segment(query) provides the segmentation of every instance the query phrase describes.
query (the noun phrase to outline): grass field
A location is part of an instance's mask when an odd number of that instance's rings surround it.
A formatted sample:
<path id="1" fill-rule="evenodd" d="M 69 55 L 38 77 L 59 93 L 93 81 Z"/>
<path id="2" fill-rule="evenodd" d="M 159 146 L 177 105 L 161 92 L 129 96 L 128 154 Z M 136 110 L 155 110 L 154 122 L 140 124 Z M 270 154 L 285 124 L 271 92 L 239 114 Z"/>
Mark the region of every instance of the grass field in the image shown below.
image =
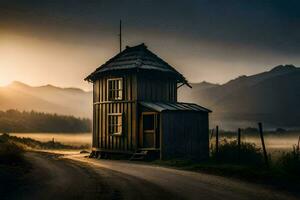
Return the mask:
<path id="1" fill-rule="evenodd" d="M 293 150 L 293 146 L 297 145 L 299 140 L 300 135 L 300 131 L 292 131 L 288 132 L 280 132 L 282 133 L 268 132 L 264 133 L 264 138 L 265 144 L 268 154 L 275 158 L 279 156 L 283 153 L 289 151 Z M 258 132 L 256 134 L 255 132 L 250 134 L 249 133 L 245 134 L 242 133 L 241 141 L 244 142 L 251 143 L 255 144 L 258 148 L 262 148 L 261 139 Z M 220 132 L 220 137 L 219 135 L 220 142 L 236 140 L 237 138 L 237 133 L 229 132 L 223 133 L 225 132 Z M 214 136 L 210 138 L 210 147 L 214 148 L 215 142 L 215 135 L 212 135 Z"/>
<path id="2" fill-rule="evenodd" d="M 201 162 L 183 159 L 165 160 L 163 161 L 159 160 L 152 162 L 155 164 L 187 170 L 203 172 L 224 176 L 237 178 L 257 183 L 261 183 L 274 186 L 279 189 L 283 189 L 298 194 L 300 187 L 300 146 L 288 147 L 288 144 L 294 144 L 295 140 L 291 139 L 287 145 L 283 148 L 274 147 L 272 152 L 269 147 L 269 153 L 268 166 L 266 163 L 257 138 L 254 138 L 251 143 L 243 141 L 240 147 L 237 145 L 237 141 L 233 138 L 223 137 L 219 147 L 219 151 L 217 154 L 214 147 L 211 150 L 210 158 Z"/>

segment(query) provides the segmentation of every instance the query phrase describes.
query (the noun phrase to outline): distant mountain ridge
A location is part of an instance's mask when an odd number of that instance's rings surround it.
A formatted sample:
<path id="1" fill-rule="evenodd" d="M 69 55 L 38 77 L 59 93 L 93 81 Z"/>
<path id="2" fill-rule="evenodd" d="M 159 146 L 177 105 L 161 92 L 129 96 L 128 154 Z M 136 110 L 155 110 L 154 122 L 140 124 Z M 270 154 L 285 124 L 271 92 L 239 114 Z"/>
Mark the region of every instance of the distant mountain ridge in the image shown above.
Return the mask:
<path id="1" fill-rule="evenodd" d="M 218 85 L 205 83 L 192 84 L 193 89 L 181 88 L 179 92 L 179 101 L 191 101 L 207 107 L 213 110 L 213 114 L 212 115 L 214 123 L 225 123 L 229 121 L 233 124 L 233 122 L 244 122 L 243 126 L 250 126 L 259 121 L 265 122 L 270 127 L 300 127 L 300 69 L 292 65 L 279 65 L 269 71 L 250 76 L 241 76 L 222 85 Z M 236 128 L 237 124 L 232 126 Z"/>
<path id="2" fill-rule="evenodd" d="M 194 102 L 213 110 L 210 121 L 212 126 L 219 125 L 223 128 L 228 129 L 234 129 L 241 127 L 255 126 L 258 121 L 263 122 L 267 127 L 274 128 L 281 127 L 285 128 L 294 127 L 300 128 L 300 68 L 290 65 L 279 65 L 268 71 L 249 76 L 241 76 L 229 81 L 224 84 L 216 84 L 205 82 L 191 84 L 193 88 L 184 87 L 180 87 L 178 94 L 178 100 L 186 102 Z M 0 87 L 0 110 L 14 109 L 30 111 L 33 110 L 43 112 L 71 115 L 78 117 L 85 117 L 92 118 L 92 92 L 87 92 L 77 88 L 62 88 L 50 85 L 34 87 L 16 81 L 5 87 Z"/>
<path id="3" fill-rule="evenodd" d="M 73 115 L 79 117 L 85 117 L 92 118 L 92 92 L 87 92 L 78 88 L 62 88 L 51 85 L 38 86 L 36 87 L 30 86 L 21 82 L 15 81 L 10 84 L 6 86 L 0 88 L 0 110 L 15 109 L 28 111 L 33 110 L 43 112 L 54 113 L 68 115 Z"/>

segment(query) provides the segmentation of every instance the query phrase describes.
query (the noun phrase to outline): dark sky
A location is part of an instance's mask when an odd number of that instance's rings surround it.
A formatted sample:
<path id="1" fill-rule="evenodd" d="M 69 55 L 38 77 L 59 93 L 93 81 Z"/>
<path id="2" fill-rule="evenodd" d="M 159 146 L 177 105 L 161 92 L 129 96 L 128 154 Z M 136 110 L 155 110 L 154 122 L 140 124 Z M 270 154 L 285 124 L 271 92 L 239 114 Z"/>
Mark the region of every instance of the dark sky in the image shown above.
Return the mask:
<path id="1" fill-rule="evenodd" d="M 9 1 L 0 0 L 0 42 L 4 41 L 6 45 L 0 46 L 0 57 L 2 61 L 0 69 L 4 67 L 14 68 L 14 72 L 22 71 L 26 68 L 34 68 L 32 76 L 42 75 L 46 67 L 55 78 L 31 81 L 25 80 L 20 76 L 14 77 L 35 84 L 49 82 L 59 85 L 69 85 L 85 87 L 81 79 L 99 65 L 118 52 L 118 24 L 119 18 L 123 20 L 124 29 L 123 33 L 125 45 L 134 45 L 145 42 L 148 47 L 175 67 L 187 77 L 192 82 L 208 81 L 222 83 L 243 74 L 249 75 L 271 69 L 274 65 L 285 64 L 291 64 L 300 65 L 300 1 L 261 1 L 252 0 L 246 1 L 237 0 L 215 1 L 211 0 L 203 1 L 162 1 L 105 1 L 37 0 Z M 74 76 L 70 80 L 65 77 L 59 77 L 63 66 L 67 72 L 73 69 Z M 4 52 L 9 52 L 17 56 L 5 56 Z M 17 58 L 25 51 L 27 56 Z M 24 62 L 15 62 L 16 59 Z M 45 51 L 39 51 L 44 47 Z M 14 49 L 8 51 L 8 47 Z M 37 61 L 42 57 L 41 61 Z"/>

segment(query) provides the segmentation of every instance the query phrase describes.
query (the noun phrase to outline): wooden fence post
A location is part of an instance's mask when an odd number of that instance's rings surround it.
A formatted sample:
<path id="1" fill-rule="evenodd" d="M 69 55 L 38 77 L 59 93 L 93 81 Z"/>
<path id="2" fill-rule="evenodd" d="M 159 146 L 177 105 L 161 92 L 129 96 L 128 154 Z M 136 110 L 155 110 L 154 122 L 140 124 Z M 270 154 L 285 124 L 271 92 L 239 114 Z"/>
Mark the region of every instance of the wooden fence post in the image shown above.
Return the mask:
<path id="1" fill-rule="evenodd" d="M 268 169 L 269 167 L 269 162 L 268 157 L 265 146 L 264 139 L 262 124 L 260 121 L 259 124 L 258 122 L 260 136 L 263 150 L 263 154 L 265 159 L 265 162 Z"/>
<path id="2" fill-rule="evenodd" d="M 216 157 L 218 157 L 219 149 L 219 128 L 220 127 L 216 126 Z"/>
<path id="3" fill-rule="evenodd" d="M 209 149 L 210 147 L 209 152 L 212 153 L 213 153 L 213 142 L 212 141 L 214 133 L 214 128 L 213 130 L 212 128 L 211 133 L 209 140 L 209 146 L 210 144 Z"/>
<path id="4" fill-rule="evenodd" d="M 300 146 L 300 137 L 299 135 L 298 141 L 298 145 L 297 146 L 299 152 Z"/>
<path id="5" fill-rule="evenodd" d="M 238 128 L 238 136 L 237 140 L 238 150 L 238 160 L 240 160 L 240 156 L 241 144 L 241 130 L 242 129 Z"/>
<path id="6" fill-rule="evenodd" d="M 214 133 L 214 129 L 211 130 L 211 134 L 210 141 L 213 137 Z"/>
<path id="7" fill-rule="evenodd" d="M 298 142 L 296 152 L 298 160 L 300 157 L 300 137 L 299 135 Z"/>

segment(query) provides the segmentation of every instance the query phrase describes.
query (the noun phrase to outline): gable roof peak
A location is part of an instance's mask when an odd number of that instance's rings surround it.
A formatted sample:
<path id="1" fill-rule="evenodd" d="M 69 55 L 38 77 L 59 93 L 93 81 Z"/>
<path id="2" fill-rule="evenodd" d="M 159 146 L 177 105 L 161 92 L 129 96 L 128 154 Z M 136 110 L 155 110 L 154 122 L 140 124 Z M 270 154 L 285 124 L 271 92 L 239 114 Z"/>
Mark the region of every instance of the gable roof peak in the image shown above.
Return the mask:
<path id="1" fill-rule="evenodd" d="M 127 45 L 123 51 L 118 54 L 122 54 L 122 52 L 138 50 L 143 50 L 141 51 L 146 50 L 148 50 L 148 47 L 143 43 L 133 46 L 129 46 Z"/>

